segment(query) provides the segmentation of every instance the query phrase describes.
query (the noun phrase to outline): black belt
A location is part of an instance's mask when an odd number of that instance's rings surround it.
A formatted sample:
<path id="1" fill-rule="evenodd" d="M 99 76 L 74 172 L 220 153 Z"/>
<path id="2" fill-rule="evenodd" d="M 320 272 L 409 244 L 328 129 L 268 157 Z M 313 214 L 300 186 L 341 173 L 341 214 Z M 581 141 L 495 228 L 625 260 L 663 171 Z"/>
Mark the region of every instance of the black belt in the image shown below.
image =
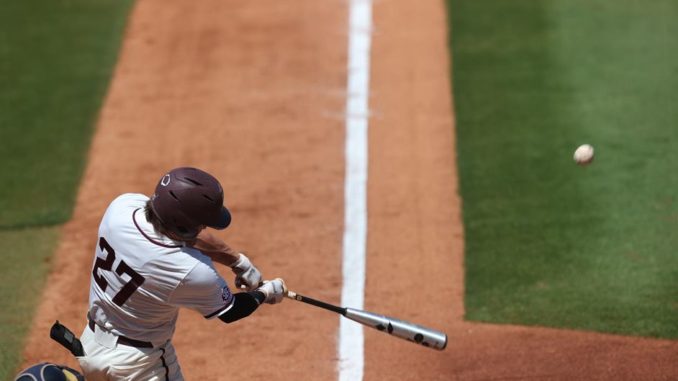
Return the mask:
<path id="1" fill-rule="evenodd" d="M 153 343 L 128 338 L 124 336 L 118 336 L 117 344 L 130 346 L 138 348 L 153 348 Z M 88 323 L 89 328 L 94 332 L 96 323 L 92 319 L 88 317 L 89 322 Z"/>

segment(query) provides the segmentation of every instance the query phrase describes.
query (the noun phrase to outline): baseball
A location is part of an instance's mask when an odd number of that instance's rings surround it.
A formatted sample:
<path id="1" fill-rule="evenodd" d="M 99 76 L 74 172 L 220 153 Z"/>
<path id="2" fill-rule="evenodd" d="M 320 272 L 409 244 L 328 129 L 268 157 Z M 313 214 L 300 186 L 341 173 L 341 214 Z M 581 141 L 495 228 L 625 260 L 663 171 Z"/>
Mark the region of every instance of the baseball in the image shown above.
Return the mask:
<path id="1" fill-rule="evenodd" d="M 589 164 L 593 161 L 594 157 L 594 149 L 591 145 L 587 144 L 583 144 L 576 149 L 574 153 L 574 159 L 576 163 L 583 166 Z"/>

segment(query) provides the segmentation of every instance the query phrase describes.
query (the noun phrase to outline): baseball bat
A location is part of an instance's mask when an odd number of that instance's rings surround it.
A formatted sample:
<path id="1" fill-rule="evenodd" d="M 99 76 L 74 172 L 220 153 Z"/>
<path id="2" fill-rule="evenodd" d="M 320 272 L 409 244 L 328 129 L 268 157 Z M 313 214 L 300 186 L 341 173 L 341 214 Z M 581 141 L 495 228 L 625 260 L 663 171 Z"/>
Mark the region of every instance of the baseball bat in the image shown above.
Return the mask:
<path id="1" fill-rule="evenodd" d="M 408 341 L 438 350 L 445 349 L 447 342 L 447 336 L 445 333 L 394 318 L 358 309 L 337 306 L 296 293 L 288 290 L 286 296 L 289 298 L 337 313 L 351 320 Z"/>

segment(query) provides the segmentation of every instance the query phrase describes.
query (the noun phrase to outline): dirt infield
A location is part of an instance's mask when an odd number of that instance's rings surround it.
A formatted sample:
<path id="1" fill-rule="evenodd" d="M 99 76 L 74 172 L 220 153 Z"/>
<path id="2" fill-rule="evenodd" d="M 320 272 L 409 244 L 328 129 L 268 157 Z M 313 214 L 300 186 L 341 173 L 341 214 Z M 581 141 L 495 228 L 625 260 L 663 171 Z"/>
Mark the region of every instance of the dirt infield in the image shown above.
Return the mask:
<path id="1" fill-rule="evenodd" d="M 99 219 L 108 203 L 121 192 L 150 193 L 160 175 L 172 166 L 191 165 L 206 169 L 221 179 L 234 216 L 232 227 L 220 235 L 237 248 L 244 249 L 267 277 L 282 276 L 294 290 L 338 304 L 341 290 L 341 248 L 343 228 L 344 130 L 343 112 L 346 98 L 347 2 L 343 0 L 278 2 L 140 0 L 134 9 L 118 67 L 99 122 L 72 221 L 65 226 L 45 293 L 25 350 L 25 364 L 47 360 L 78 366 L 73 359 L 47 337 L 51 323 L 57 318 L 78 332 L 84 328 L 92 257 Z M 678 380 L 678 342 L 547 329 L 477 324 L 463 322 L 463 233 L 457 189 L 444 7 L 441 1 L 387 0 L 375 2 L 372 60 L 366 308 L 448 331 L 450 341 L 445 352 L 434 352 L 368 329 L 365 333 L 365 380 Z M 194 312 L 182 312 L 174 342 L 187 380 L 336 380 L 338 317 L 288 300 L 279 306 L 265 306 L 252 317 L 229 326 L 206 320 Z M 228 269 L 219 268 L 228 281 L 233 277 Z"/>

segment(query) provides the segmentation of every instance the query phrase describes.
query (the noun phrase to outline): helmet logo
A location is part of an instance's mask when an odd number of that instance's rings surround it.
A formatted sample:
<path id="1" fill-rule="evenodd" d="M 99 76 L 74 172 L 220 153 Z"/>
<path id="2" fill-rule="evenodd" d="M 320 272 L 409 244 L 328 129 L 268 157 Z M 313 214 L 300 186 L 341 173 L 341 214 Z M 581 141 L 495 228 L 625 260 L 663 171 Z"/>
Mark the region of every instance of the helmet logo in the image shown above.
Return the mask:
<path id="1" fill-rule="evenodd" d="M 170 174 L 166 174 L 162 179 L 161 181 L 161 185 L 166 186 L 170 183 L 170 178 L 171 180 Z"/>

